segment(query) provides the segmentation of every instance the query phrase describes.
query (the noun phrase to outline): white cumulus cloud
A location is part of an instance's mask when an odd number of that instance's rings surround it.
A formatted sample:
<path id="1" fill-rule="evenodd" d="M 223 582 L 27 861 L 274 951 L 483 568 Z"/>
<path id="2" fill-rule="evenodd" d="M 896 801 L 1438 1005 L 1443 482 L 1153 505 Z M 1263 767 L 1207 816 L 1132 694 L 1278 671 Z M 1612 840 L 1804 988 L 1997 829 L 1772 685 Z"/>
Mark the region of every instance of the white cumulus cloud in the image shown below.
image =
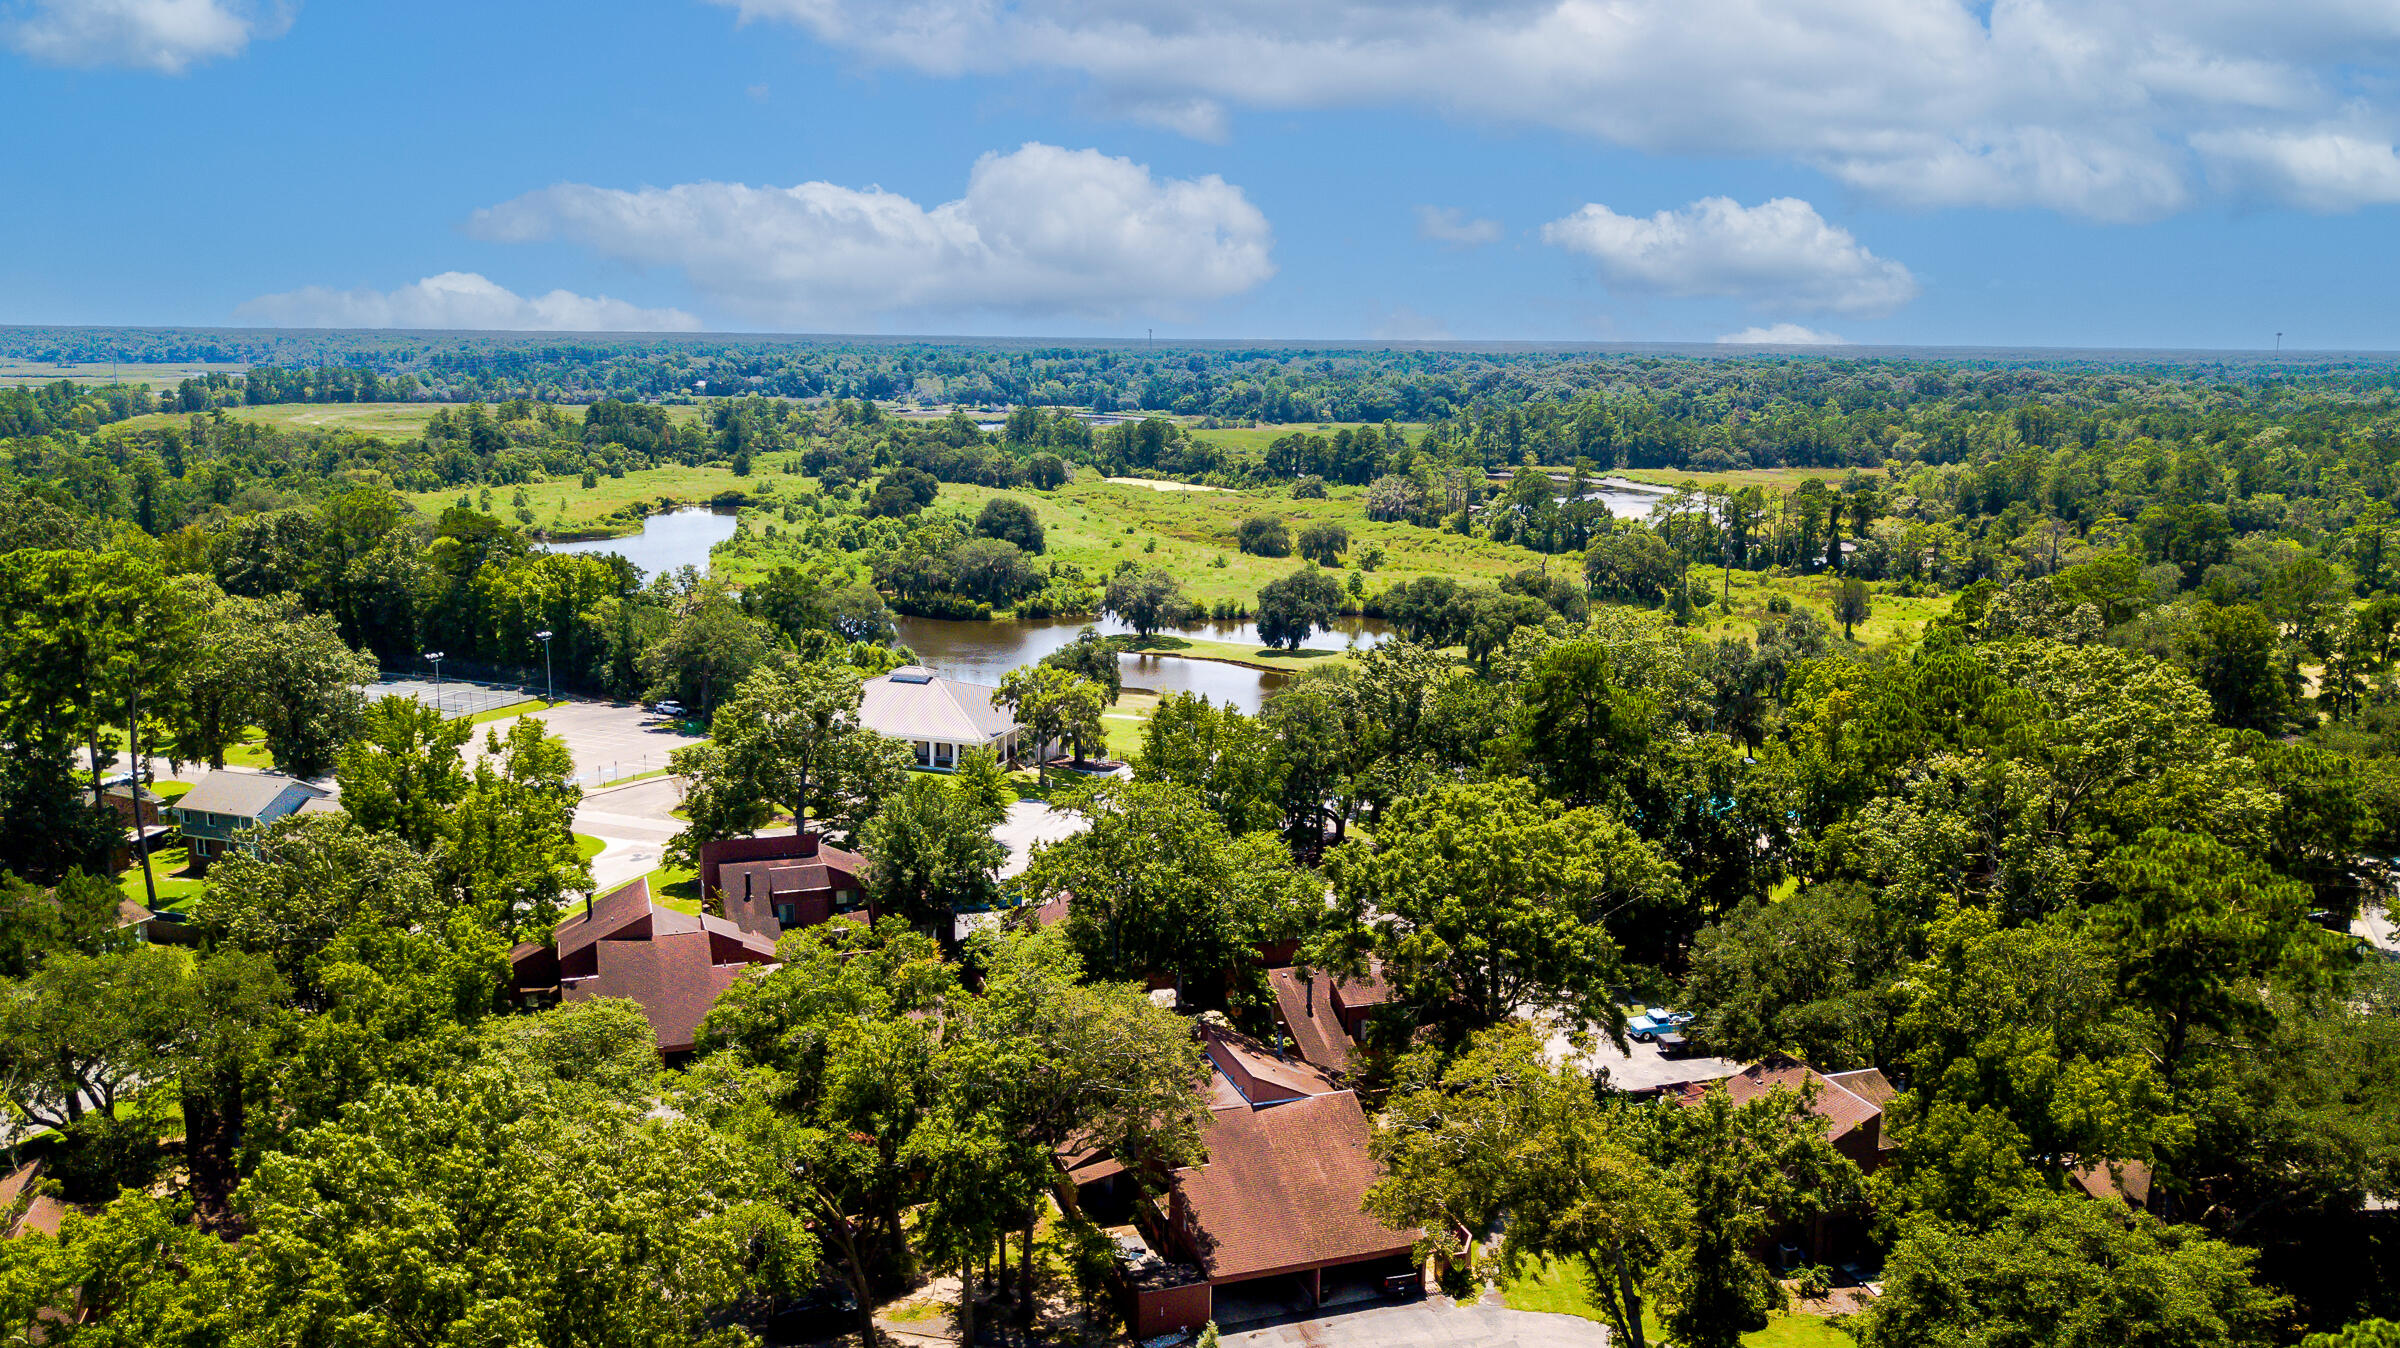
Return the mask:
<path id="1" fill-rule="evenodd" d="M 2191 206 L 2210 175 L 2197 138 L 2251 129 L 2284 136 L 2354 113 L 2373 149 L 2389 149 L 2400 123 L 2400 9 L 2384 0 L 2284 0 L 2272 5 L 2183 0 L 1361 0 L 908 0 L 716 0 L 750 21 L 788 22 L 866 61 L 944 77 L 1049 70 L 1087 81 L 1104 107 L 1213 138 L 1224 135 L 1228 108 L 1426 107 L 1471 121 L 1554 128 L 1653 153 L 1774 158 L 1814 166 L 1843 182 L 1911 206 L 2042 206 L 2101 221 L 2149 219 Z M 2335 174 L 2297 183 L 2293 202 L 2321 210 L 2381 199 L 2379 180 Z"/>
<path id="2" fill-rule="evenodd" d="M 1499 221 L 1485 218 L 1469 218 L 1458 208 L 1421 205 L 1415 208 L 1419 237 L 1457 247 L 1471 247 L 1495 242 L 1502 237 L 1503 227 Z"/>
<path id="3" fill-rule="evenodd" d="M 253 39 L 277 37 L 290 26 L 290 5 L 269 0 L 31 0 L 12 6 L 0 3 L 0 38 L 25 55 L 48 64 L 78 67 L 125 66 L 178 75 L 195 63 L 241 54 Z"/>
<path id="4" fill-rule="evenodd" d="M 1826 222 L 1809 202 L 1781 197 L 1748 208 L 1726 197 L 1709 197 L 1683 208 L 1642 217 L 1621 215 L 1596 202 L 1542 228 L 1543 241 L 1591 257 L 1610 287 L 1676 296 L 1732 298 L 1768 311 L 1824 311 L 1870 315 L 1889 313 L 1918 294 L 1918 283 L 1903 264 L 1874 255 L 1846 230 Z"/>
<path id="5" fill-rule="evenodd" d="M 603 331 L 697 331 L 703 326 L 696 316 L 675 308 L 645 308 L 604 296 L 588 297 L 561 289 L 538 296 L 521 296 L 476 273 L 446 272 L 387 292 L 371 289 L 335 290 L 318 286 L 259 297 L 238 307 L 237 316 L 272 326 L 342 328 L 598 332 Z"/>
<path id="6" fill-rule="evenodd" d="M 2389 142 L 2337 130 L 2319 129 L 2288 132 L 2245 130 L 2195 136 L 2194 144 L 2209 162 L 2212 177 L 2232 190 L 2287 202 L 2316 211 L 2339 212 L 2365 205 L 2400 202 L 2400 157 Z"/>
<path id="7" fill-rule="evenodd" d="M 1754 326 L 1715 338 L 1717 344 L 1787 346 L 1812 345 L 1843 345 L 1846 340 L 1835 334 L 1810 328 L 1787 321 L 1764 326 Z"/>
<path id="8" fill-rule="evenodd" d="M 985 154 L 974 165 L 963 197 L 929 207 L 877 187 L 853 188 L 820 181 L 785 187 L 706 182 L 631 190 L 562 183 L 474 213 L 467 228 L 480 238 L 508 242 L 566 240 L 618 261 L 677 270 L 714 302 L 755 322 L 806 326 L 860 322 L 894 314 L 1119 315 L 1187 306 L 1240 294 L 1273 276 L 1271 229 L 1241 189 L 1214 175 L 1164 180 L 1128 159 L 1030 142 L 1014 152 Z"/>

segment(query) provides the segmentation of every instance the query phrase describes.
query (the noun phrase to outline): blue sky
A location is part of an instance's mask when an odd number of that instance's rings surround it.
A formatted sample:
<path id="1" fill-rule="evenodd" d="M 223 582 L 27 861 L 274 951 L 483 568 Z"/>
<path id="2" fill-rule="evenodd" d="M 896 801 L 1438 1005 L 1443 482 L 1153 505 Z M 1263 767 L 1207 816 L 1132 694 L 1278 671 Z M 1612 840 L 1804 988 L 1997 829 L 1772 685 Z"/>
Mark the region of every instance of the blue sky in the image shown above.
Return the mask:
<path id="1" fill-rule="evenodd" d="M 2399 347 L 2398 19 L 2338 0 L 2251 7 L 2145 0 L 1960 4 L 1928 0 L 1224 0 L 1205 8 L 1159 0 L 770 0 L 374 5 L 238 0 L 0 0 L 0 107 L 13 162 L 0 222 L 0 323 L 534 327 L 1160 336 L 1704 341 L 1741 333 L 1873 343 L 2238 347 Z"/>

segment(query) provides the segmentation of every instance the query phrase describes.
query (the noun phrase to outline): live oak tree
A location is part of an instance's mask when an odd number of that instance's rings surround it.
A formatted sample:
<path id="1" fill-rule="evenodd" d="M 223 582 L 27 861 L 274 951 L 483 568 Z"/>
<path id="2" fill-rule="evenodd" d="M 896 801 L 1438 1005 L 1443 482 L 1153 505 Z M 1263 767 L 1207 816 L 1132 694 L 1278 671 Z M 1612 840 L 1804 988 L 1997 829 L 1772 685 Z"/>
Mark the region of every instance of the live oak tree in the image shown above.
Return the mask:
<path id="1" fill-rule="evenodd" d="M 1065 805 L 1089 821 L 1084 831 L 1038 849 L 1022 880 L 1029 899 L 1071 898 L 1064 934 L 1090 976 L 1105 980 L 1139 979 L 1151 974 L 1170 975 L 1192 985 L 1221 974 L 1283 917 L 1291 895 L 1289 855 L 1237 846 L 1220 819 L 1189 790 L 1174 783 L 1103 782 Z"/>
<path id="2" fill-rule="evenodd" d="M 2206 1237 L 2195 1228 L 2168 1225 L 2112 1202 L 2036 1190 L 1989 1228 L 1964 1228 L 1929 1219 L 1909 1223 L 1885 1265 L 1881 1294 L 1857 1317 L 1855 1331 L 1862 1348 L 1958 1348 L 2000 1342 L 2045 1346 L 2176 1343 L 2204 1348 L 2260 1348 L 2278 1341 L 2283 1299 L 2252 1284 L 2249 1253 Z"/>
<path id="3" fill-rule="evenodd" d="M 228 660 L 250 680 L 251 692 L 248 708 L 265 734 L 266 747 L 279 771 L 307 779 L 332 769 L 339 748 L 350 739 L 365 710 L 362 687 L 378 675 L 374 659 L 345 645 L 331 616 L 308 613 L 293 599 L 236 599 L 227 600 L 232 616 L 222 634 Z"/>
<path id="4" fill-rule="evenodd" d="M 1283 813 L 1278 799 L 1285 774 L 1281 742 L 1265 723 L 1229 704 L 1219 708 L 1202 695 L 1171 692 L 1159 700 L 1143 729 L 1143 744 L 1135 765 L 1135 781 L 1173 782 L 1189 789 L 1235 834 L 1275 828 Z"/>
<path id="5" fill-rule="evenodd" d="M 685 804 L 692 823 L 673 840 L 672 853 L 686 865 L 695 864 L 699 847 L 709 841 L 749 833 L 766 824 L 776 806 L 804 827 L 809 822 L 833 835 L 850 838 L 904 780 L 909 756 L 906 746 L 867 729 L 858 719 L 862 682 L 856 670 L 840 663 L 800 661 L 786 657 L 764 663 L 717 713 L 711 742 L 676 751 L 669 762 L 689 784 Z"/>
<path id="6" fill-rule="evenodd" d="M 1057 1151 L 1071 1141 L 1116 1156 L 1135 1174 L 1159 1174 L 1202 1159 L 1198 1141 L 1204 1064 L 1188 1023 L 1171 1009 L 1154 1004 L 1136 984 L 1086 981 L 1069 939 L 1054 930 L 1010 936 L 990 950 L 982 995 L 962 1004 L 934 1064 L 940 1102 L 911 1144 L 911 1153 L 932 1169 L 924 1215 L 930 1241 L 956 1255 L 1011 1227 L 1019 1242 L 1020 1318 L 1030 1322 L 1034 1235 L 1041 1204 L 1056 1186 Z M 1001 1211 L 1016 1215 L 1013 1224 L 998 1221 Z M 966 1279 L 970 1315 L 974 1280 Z"/>
<path id="7" fill-rule="evenodd" d="M 1108 579 L 1102 610 L 1128 624 L 1144 639 L 1154 636 L 1160 629 L 1181 624 L 1188 619 L 1193 607 L 1179 580 L 1168 570 L 1157 568 L 1120 571 Z"/>
<path id="8" fill-rule="evenodd" d="M 1855 1202 L 1860 1195 L 1859 1172 L 1828 1141 L 1823 1121 L 1801 1094 L 1780 1089 L 1737 1107 L 1722 1086 L 1712 1086 L 1692 1106 L 1652 1111 L 1651 1158 L 1666 1169 L 1689 1203 L 1690 1241 L 1671 1252 L 1657 1276 L 1665 1326 L 1678 1343 L 1697 1348 L 1736 1348 L 1743 1334 L 1765 1327 L 1768 1313 L 1784 1306 L 1783 1289 L 1753 1252 L 1778 1220 L 1801 1224 Z"/>
<path id="9" fill-rule="evenodd" d="M 817 1231 L 856 1299 L 863 1332 L 869 1332 L 878 1294 L 905 1283 L 915 1268 L 902 1215 L 921 1190 L 903 1155 L 935 1097 L 935 1013 L 957 996 L 956 975 L 931 939 L 889 919 L 870 932 L 839 922 L 791 933 L 781 945 L 778 969 L 737 982 L 711 1009 L 700 1030 L 704 1058 L 674 1084 L 678 1107 L 743 1142 L 761 1164 L 765 1194 Z"/>
<path id="10" fill-rule="evenodd" d="M 1047 784 L 1047 757 L 1053 745 L 1071 742 L 1076 759 L 1081 762 L 1086 742 L 1105 742 L 1105 730 L 1100 721 L 1105 707 L 1102 688 L 1087 678 L 1049 665 L 1037 664 L 1014 668 L 1004 675 L 993 697 L 993 706 L 1007 708 L 1038 756 L 1037 776 Z"/>
<path id="11" fill-rule="evenodd" d="M 1374 842 L 1354 841 L 1328 854 L 1326 867 L 1346 919 L 1368 931 L 1398 996 L 1421 1017 L 1481 1029 L 1520 1014 L 1547 1015 L 1621 1036 L 1624 1013 L 1609 993 L 1619 954 L 1606 923 L 1618 908 L 1651 900 L 1678 884 L 1672 867 L 1616 817 L 1595 809 L 1571 809 L 1543 800 L 1521 779 L 1445 787 L 1391 806 Z"/>
<path id="12" fill-rule="evenodd" d="M 1257 622 L 1261 638 L 1267 645 L 1297 650 L 1315 630 L 1330 630 L 1341 612 L 1342 596 L 1340 584 L 1312 565 L 1270 582 L 1259 591 Z"/>
<path id="13" fill-rule="evenodd" d="M 1586 1077 L 1551 1060 L 1531 1026 L 1514 1020 L 1480 1033 L 1456 1056 L 1421 1049 L 1395 1064 L 1392 1093 L 1369 1145 L 1384 1174 L 1366 1193 L 1366 1209 L 1393 1225 L 1421 1227 L 1435 1254 L 1473 1265 L 1472 1252 L 1452 1249 L 1455 1233 L 1501 1227 L 1500 1270 L 1509 1277 L 1545 1260 L 1565 1261 L 1579 1276 L 1617 1334 L 1638 1348 L 1645 1343 L 1645 1286 L 1663 1258 L 1690 1238 L 1689 1204 L 1664 1171 L 1635 1148 L 1626 1107 L 1604 1105 Z"/>
<path id="14" fill-rule="evenodd" d="M 1001 897 L 997 876 L 1007 854 L 993 832 L 1007 817 L 1007 804 L 1014 798 L 992 752 L 978 748 L 964 757 L 954 780 L 931 774 L 914 774 L 861 830 L 861 848 L 869 863 L 868 890 L 879 911 L 898 916 L 947 940 L 954 916 L 962 910 L 995 906 Z"/>
<path id="15" fill-rule="evenodd" d="M 693 1119 L 649 1118 L 647 1101 L 565 1089 L 486 1069 L 450 1075 L 427 1087 L 382 1085 L 331 1122 L 302 1132 L 262 1161 L 241 1200 L 252 1223 L 250 1323 L 279 1341 L 315 1341 L 364 1331 L 379 1343 L 457 1342 L 506 1324 L 528 1339 L 599 1339 L 634 1345 L 695 1344 L 729 1348 L 746 1340 L 722 1316 L 748 1293 L 798 1288 L 816 1260 L 814 1243 L 784 1211 L 758 1200 L 759 1167 L 745 1149 Z"/>
<path id="16" fill-rule="evenodd" d="M 387 696 L 369 705 L 361 718 L 359 734 L 338 751 L 335 773 L 343 809 L 365 829 L 394 835 L 420 849 L 430 849 L 447 830 L 450 813 L 467 791 L 469 781 L 458 752 L 472 736 L 473 727 L 465 718 L 445 718 L 439 710 L 414 697 Z"/>
<path id="17" fill-rule="evenodd" d="M 573 781 L 573 762 L 565 741 L 549 734 L 535 717 L 520 717 L 509 726 L 506 737 L 491 729 L 464 793 L 445 824 L 437 869 L 444 883 L 491 928 L 513 938 L 535 938 L 548 931 L 569 896 L 593 889 L 591 869 L 571 828 L 583 792 Z"/>

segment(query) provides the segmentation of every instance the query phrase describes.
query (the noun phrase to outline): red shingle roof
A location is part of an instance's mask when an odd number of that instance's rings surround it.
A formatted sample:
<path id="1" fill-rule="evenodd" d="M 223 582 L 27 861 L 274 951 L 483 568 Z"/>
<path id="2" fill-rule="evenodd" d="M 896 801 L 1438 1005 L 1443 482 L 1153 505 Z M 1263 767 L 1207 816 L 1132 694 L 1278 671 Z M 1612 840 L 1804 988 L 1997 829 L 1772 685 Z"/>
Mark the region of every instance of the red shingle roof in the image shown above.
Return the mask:
<path id="1" fill-rule="evenodd" d="M 1369 1127 L 1353 1093 L 1344 1091 L 1262 1109 L 1236 1108 L 1213 1111 L 1203 1129 L 1208 1163 L 1177 1171 L 1173 1179 L 1197 1258 L 1213 1282 L 1221 1282 L 1407 1252 L 1418 1233 L 1389 1227 L 1361 1210 L 1361 1200 L 1378 1173 L 1368 1153 Z"/>

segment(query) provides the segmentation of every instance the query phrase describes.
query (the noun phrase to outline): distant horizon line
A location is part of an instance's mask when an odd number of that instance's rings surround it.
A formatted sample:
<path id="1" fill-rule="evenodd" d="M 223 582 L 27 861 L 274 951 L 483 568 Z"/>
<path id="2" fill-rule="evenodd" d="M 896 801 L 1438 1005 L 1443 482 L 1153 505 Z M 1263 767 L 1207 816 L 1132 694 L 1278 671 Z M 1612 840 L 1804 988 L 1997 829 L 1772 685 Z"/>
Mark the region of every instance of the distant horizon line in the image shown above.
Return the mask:
<path id="1" fill-rule="evenodd" d="M 0 335 L 53 332 L 103 334 L 186 333 L 304 340 L 314 338 L 537 340 L 626 340 L 659 342 L 742 341 L 818 344 L 1096 347 L 1118 349 L 1280 348 L 1302 350 L 1406 350 L 1509 353 L 1607 353 L 1709 355 L 1752 353 L 1981 356 L 2242 358 L 2275 361 L 2336 358 L 2400 359 L 2400 348 L 2356 348 L 2059 345 L 1984 343 L 1743 343 L 1706 340 L 1511 339 L 1332 337 L 1122 337 L 933 333 L 867 333 L 723 330 L 557 330 L 297 327 L 190 324 L 0 323 Z"/>

